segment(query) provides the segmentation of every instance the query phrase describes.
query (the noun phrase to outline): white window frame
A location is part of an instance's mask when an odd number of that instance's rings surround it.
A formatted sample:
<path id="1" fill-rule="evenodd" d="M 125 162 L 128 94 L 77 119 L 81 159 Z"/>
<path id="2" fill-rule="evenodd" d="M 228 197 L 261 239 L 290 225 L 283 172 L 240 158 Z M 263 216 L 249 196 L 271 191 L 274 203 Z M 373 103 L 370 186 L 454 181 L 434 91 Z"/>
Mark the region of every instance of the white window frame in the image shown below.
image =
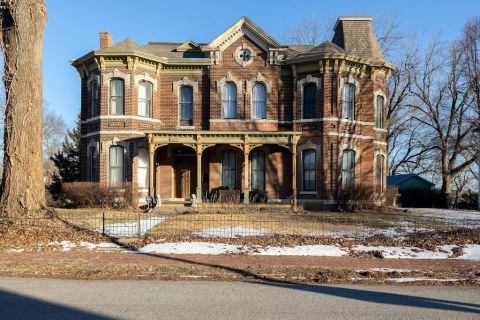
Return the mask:
<path id="1" fill-rule="evenodd" d="M 149 186 L 149 152 L 147 148 L 139 148 L 138 150 L 137 167 L 137 183 L 139 188 L 148 188 Z M 143 160 L 142 157 L 146 157 Z M 141 164 L 143 163 L 144 165 Z M 143 180 L 142 178 L 143 175 Z"/>
<path id="2" fill-rule="evenodd" d="M 142 80 L 138 82 L 138 88 L 137 111 L 139 116 L 146 117 L 152 117 L 152 111 L 153 89 L 153 85 L 150 81 Z M 143 102 L 147 105 L 146 110 L 146 114 L 142 114 L 141 109 L 141 103 Z M 145 93 L 146 91 L 146 96 L 144 97 L 140 97 L 141 87 L 144 87 L 142 86 L 146 86 Z"/>

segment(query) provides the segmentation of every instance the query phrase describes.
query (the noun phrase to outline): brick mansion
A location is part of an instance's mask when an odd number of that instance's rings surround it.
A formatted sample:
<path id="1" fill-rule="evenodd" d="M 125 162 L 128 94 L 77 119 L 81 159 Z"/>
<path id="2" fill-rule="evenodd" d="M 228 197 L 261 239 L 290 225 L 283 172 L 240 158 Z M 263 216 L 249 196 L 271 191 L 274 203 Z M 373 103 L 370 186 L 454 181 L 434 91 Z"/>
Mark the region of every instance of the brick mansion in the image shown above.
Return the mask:
<path id="1" fill-rule="evenodd" d="M 281 44 L 244 16 L 209 43 L 197 43 L 191 40 L 177 43 L 155 42 L 140 45 L 129 39 L 116 43 L 108 32 L 100 32 L 100 49 L 92 51 L 72 62 L 81 78 L 81 179 L 109 186 L 120 186 L 127 181 L 139 188 L 143 195 L 157 195 L 164 201 L 190 198 L 194 193 L 199 202 L 205 201 L 214 189 L 223 188 L 238 191 L 240 202 L 249 203 L 253 191 L 263 191 L 271 202 L 283 201 L 320 207 L 334 204 L 339 191 L 347 186 L 362 185 L 379 192 L 384 192 L 387 171 L 386 88 L 386 81 L 394 66 L 385 61 L 371 24 L 372 17 L 339 17 L 335 25 L 333 39 L 317 46 Z"/>

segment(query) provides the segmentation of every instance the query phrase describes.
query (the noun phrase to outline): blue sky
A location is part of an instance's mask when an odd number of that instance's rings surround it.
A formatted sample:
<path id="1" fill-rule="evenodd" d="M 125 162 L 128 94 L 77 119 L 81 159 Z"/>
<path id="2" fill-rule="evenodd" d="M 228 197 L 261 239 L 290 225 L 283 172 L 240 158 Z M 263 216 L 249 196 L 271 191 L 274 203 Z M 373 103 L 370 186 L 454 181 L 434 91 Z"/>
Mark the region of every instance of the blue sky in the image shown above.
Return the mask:
<path id="1" fill-rule="evenodd" d="M 426 39 L 440 31 L 443 39 L 450 40 L 457 37 L 466 19 L 474 15 L 480 15 L 480 0 L 383 0 L 357 1 L 351 0 L 335 1 L 331 0 L 291 1 L 278 0 L 248 1 L 220 1 L 214 0 L 194 1 L 188 0 L 176 1 L 146 0 L 46 0 L 49 16 L 45 32 L 44 55 L 44 98 L 52 109 L 66 120 L 67 124 L 72 127 L 80 108 L 80 77 L 74 68 L 70 66 L 69 61 L 99 48 L 99 31 L 109 31 L 116 42 L 129 38 L 141 45 L 150 41 L 173 42 L 183 42 L 190 39 L 196 42 L 209 42 L 243 16 L 247 16 L 269 34 L 279 41 L 286 31 L 296 25 L 303 19 L 313 16 L 320 20 L 325 18 L 349 15 L 373 15 L 373 17 L 386 13 L 399 16 L 403 32 L 415 31 Z"/>

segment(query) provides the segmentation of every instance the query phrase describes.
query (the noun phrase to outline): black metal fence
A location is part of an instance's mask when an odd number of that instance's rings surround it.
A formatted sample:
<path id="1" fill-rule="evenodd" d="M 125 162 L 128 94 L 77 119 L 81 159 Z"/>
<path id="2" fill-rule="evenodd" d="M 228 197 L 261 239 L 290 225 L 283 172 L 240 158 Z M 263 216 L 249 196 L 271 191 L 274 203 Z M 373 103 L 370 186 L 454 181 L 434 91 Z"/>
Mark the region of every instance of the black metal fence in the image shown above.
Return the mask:
<path id="1" fill-rule="evenodd" d="M 271 211 L 256 211 L 249 213 L 197 213 L 181 210 L 172 212 L 142 213 L 114 212 L 99 212 L 71 210 L 59 214 L 60 219 L 83 230 L 90 230 L 113 237 L 140 237 L 148 235 L 171 237 L 180 236 L 184 237 L 193 236 L 205 238 L 227 238 L 274 235 L 297 235 L 309 237 L 318 237 L 364 239 L 376 235 L 384 235 L 390 237 L 403 237 L 407 235 L 432 231 L 449 231 L 467 228 L 480 228 L 480 219 L 449 219 L 411 215 L 377 215 L 373 214 L 342 217 L 341 213 L 333 216 L 323 215 L 319 213 L 297 213 L 285 210 Z"/>

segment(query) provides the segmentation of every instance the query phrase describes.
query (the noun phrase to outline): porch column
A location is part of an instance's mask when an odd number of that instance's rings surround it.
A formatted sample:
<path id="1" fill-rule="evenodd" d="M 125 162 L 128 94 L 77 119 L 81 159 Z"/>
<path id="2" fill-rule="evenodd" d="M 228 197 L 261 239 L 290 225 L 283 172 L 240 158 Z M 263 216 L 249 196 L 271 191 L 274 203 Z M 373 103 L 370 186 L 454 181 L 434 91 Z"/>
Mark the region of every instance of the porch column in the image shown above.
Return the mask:
<path id="1" fill-rule="evenodd" d="M 151 135 L 150 133 L 148 137 L 149 145 L 149 196 L 153 198 L 155 196 L 154 183 L 154 162 L 155 144 L 151 141 L 153 140 Z"/>
<path id="2" fill-rule="evenodd" d="M 244 196 L 244 204 L 248 204 L 249 202 L 249 175 L 249 155 L 250 147 L 247 143 L 244 146 L 244 192 L 243 190 Z"/>
<path id="3" fill-rule="evenodd" d="M 293 145 L 292 143 L 292 189 L 293 197 L 292 208 L 295 209 L 297 208 L 297 185 L 296 187 L 297 179 L 297 153 L 296 149 L 297 145 L 295 142 Z"/>
<path id="4" fill-rule="evenodd" d="M 201 186 L 202 172 L 202 160 L 203 146 L 199 144 L 198 146 L 197 144 L 197 184 L 196 191 L 197 203 L 202 203 L 202 190 Z"/>

